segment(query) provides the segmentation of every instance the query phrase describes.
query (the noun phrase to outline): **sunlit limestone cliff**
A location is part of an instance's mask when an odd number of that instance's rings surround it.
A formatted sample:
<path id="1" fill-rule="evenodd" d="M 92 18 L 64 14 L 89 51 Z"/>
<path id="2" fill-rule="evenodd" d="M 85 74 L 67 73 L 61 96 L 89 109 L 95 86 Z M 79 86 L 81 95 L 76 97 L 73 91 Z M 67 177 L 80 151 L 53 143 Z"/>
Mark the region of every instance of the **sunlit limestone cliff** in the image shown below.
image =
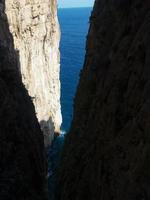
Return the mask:
<path id="1" fill-rule="evenodd" d="M 7 17 L 5 14 L 5 0 L 0 0 L 0 200 L 47 200 L 47 183 L 46 179 L 47 171 L 44 149 L 44 139 L 38 121 L 36 117 L 34 106 L 30 97 L 22 82 L 21 75 L 19 69 L 19 56 L 18 52 L 14 49 L 13 38 L 9 30 L 9 26 L 8 24 Z"/>
<path id="2" fill-rule="evenodd" d="M 85 64 L 81 72 L 80 79 L 75 99 L 74 114 L 71 129 L 66 138 L 62 160 L 60 164 L 59 177 L 57 192 L 57 200 L 150 200 L 150 1 L 144 0 L 96 0 L 90 21 L 90 28 L 87 40 Z"/>
<path id="3" fill-rule="evenodd" d="M 44 133 L 45 139 L 45 145 L 50 144 L 54 136 L 54 132 L 59 132 L 62 119 L 61 120 L 60 101 L 60 91 L 59 70 L 60 66 L 59 63 L 60 59 L 58 47 L 59 48 L 60 33 L 58 21 L 57 16 L 57 4 L 56 0 L 5 0 L 5 12 L 8 19 L 9 27 L 10 31 L 13 35 L 15 50 L 18 52 L 20 64 L 20 70 L 22 77 L 23 82 L 33 100 L 37 114 L 38 120 Z"/>

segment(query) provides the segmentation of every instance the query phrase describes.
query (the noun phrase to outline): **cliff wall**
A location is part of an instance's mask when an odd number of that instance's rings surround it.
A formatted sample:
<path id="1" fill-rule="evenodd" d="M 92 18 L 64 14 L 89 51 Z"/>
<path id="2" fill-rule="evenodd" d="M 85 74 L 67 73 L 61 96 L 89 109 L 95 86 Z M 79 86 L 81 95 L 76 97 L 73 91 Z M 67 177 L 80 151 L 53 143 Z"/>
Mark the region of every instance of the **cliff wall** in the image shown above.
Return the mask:
<path id="1" fill-rule="evenodd" d="M 19 70 L 19 54 L 14 48 L 13 42 L 13 38 L 9 30 L 7 18 L 5 14 L 5 0 L 0 0 L 0 200 L 47 200 L 47 187 L 46 174 L 47 174 L 45 158 L 44 147 L 44 139 L 39 126 L 32 101 L 28 94 L 28 93 L 23 84 L 21 79 L 21 75 Z"/>
<path id="2" fill-rule="evenodd" d="M 5 0 L 5 7 L 6 5 L 5 11 L 8 19 L 10 31 L 13 36 L 15 49 L 18 51 L 20 62 L 20 70 L 22 75 L 22 79 L 34 103 L 38 119 L 41 125 L 45 138 L 45 145 L 50 144 L 54 136 L 54 132 L 60 132 L 60 126 L 62 121 L 61 117 L 60 104 L 60 89 L 59 72 L 60 64 L 59 46 L 60 34 L 58 21 L 57 16 L 57 0 L 32 0 L 34 1 L 26 0 Z"/>
<path id="3" fill-rule="evenodd" d="M 90 21 L 90 28 L 87 40 L 85 64 L 81 74 L 80 81 L 75 99 L 74 116 L 70 132 L 66 138 L 59 175 L 57 199 L 62 200 L 139 200 L 146 200 L 150 199 L 150 119 L 150 5 L 149 1 L 143 0 L 96 0 Z"/>

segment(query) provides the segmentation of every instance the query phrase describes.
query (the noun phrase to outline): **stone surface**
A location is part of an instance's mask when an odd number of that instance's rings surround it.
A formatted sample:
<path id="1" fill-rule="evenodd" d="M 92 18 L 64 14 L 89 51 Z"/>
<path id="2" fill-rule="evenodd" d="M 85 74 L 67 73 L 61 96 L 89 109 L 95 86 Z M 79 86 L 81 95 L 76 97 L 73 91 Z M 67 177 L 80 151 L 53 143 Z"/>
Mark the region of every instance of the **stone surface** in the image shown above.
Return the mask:
<path id="1" fill-rule="evenodd" d="M 54 136 L 54 132 L 60 132 L 60 126 L 62 121 L 61 117 L 60 104 L 60 85 L 59 76 L 60 64 L 59 46 L 60 34 L 58 21 L 57 16 L 57 4 L 56 0 L 6 0 L 5 3 L 6 7 L 5 11 L 8 19 L 9 25 L 10 30 L 13 36 L 15 48 L 19 55 L 20 61 L 20 69 L 22 76 L 23 81 L 34 103 L 38 119 L 41 125 L 45 138 L 45 145 L 50 144 Z"/>
<path id="2" fill-rule="evenodd" d="M 0 0 L 0 200 L 47 200 L 47 182 L 46 178 L 47 170 L 45 159 L 44 144 L 44 139 L 38 121 L 36 117 L 35 110 L 31 99 L 29 96 L 27 91 L 22 83 L 20 71 L 18 70 L 19 62 L 18 52 L 14 48 L 12 35 L 10 34 L 8 25 L 7 18 L 4 12 L 5 6 L 5 0 Z"/>
<path id="3" fill-rule="evenodd" d="M 65 145 L 59 172 L 59 177 L 57 199 L 62 200 L 144 200 L 150 199 L 150 104 L 150 5 L 149 1 L 143 0 L 96 0 L 93 13 L 90 20 L 91 22 L 87 43 L 87 49 L 84 67 L 81 73 L 80 81 L 75 100 L 74 113 L 74 117 L 70 132 L 66 138 Z"/>

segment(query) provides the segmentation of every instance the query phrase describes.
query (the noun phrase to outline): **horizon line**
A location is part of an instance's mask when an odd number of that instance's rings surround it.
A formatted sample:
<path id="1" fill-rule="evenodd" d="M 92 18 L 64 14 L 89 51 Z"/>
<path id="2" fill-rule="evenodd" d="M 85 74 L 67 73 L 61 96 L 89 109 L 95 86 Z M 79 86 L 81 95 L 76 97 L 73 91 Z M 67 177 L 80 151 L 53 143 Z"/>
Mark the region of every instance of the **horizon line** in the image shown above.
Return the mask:
<path id="1" fill-rule="evenodd" d="M 58 9 L 64 9 L 77 8 L 93 8 L 93 6 L 84 6 L 78 7 L 80 6 L 76 7 L 58 7 Z"/>

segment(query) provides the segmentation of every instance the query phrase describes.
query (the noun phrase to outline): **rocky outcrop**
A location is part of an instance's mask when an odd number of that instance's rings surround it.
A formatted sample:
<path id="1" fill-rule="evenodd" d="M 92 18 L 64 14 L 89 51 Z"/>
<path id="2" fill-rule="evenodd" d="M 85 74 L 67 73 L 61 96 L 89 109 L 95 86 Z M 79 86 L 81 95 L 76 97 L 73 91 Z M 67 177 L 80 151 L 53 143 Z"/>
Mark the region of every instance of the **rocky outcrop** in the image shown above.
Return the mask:
<path id="1" fill-rule="evenodd" d="M 45 139 L 45 145 L 50 144 L 54 136 L 54 132 L 59 132 L 62 119 L 61 120 L 60 101 L 60 92 L 59 69 L 59 62 L 60 58 L 59 53 L 59 43 L 60 35 L 58 22 L 57 17 L 57 7 L 56 0 L 36 0 L 32 1 L 26 0 L 5 0 L 6 8 L 6 13 L 8 18 L 9 26 L 11 32 L 13 36 L 15 48 L 18 52 L 20 60 L 20 69 L 22 76 L 23 81 L 34 103 L 38 119 L 41 124 L 41 127 L 44 133 Z"/>
<path id="2" fill-rule="evenodd" d="M 74 113 L 74 117 L 70 132 L 67 137 L 66 140 L 60 168 L 57 199 L 62 200 L 124 200 L 146 200 L 150 199 L 150 131 L 150 33 L 150 5 L 149 1 L 143 0 L 96 0 L 93 13 L 90 20 L 91 22 L 88 38 L 86 55 L 84 67 L 81 73 L 80 81 L 75 100 Z"/>
<path id="3" fill-rule="evenodd" d="M 0 200 L 46 200 L 47 198 L 46 168 L 44 152 L 44 139 L 39 126 L 32 101 L 27 92 L 23 84 L 21 79 L 21 75 L 18 69 L 19 65 L 19 56 L 18 52 L 14 50 L 13 40 L 12 36 L 9 31 L 8 25 L 7 18 L 4 12 L 5 8 L 5 0 L 0 0 Z"/>

